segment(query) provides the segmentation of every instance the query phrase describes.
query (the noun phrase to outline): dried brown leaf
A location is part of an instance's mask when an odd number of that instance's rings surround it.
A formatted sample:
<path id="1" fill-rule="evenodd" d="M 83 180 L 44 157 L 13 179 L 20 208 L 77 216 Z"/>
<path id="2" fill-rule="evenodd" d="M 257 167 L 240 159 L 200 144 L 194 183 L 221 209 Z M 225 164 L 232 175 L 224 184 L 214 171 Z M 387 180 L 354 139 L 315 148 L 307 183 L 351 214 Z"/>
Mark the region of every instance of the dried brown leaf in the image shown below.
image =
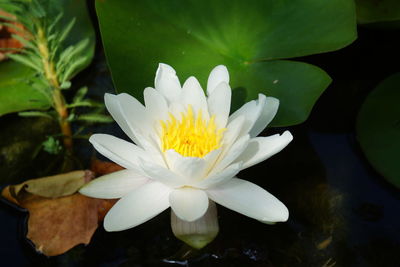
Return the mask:
<path id="1" fill-rule="evenodd" d="M 93 172 L 89 171 L 75 171 L 69 173 L 36 179 L 30 180 L 18 185 L 8 186 L 2 190 L 2 196 L 11 202 L 16 204 L 26 209 L 29 213 L 27 238 L 30 239 L 35 246 L 36 250 L 48 256 L 53 256 L 62 254 L 78 244 L 88 244 L 93 234 L 98 226 L 98 222 L 102 220 L 107 212 L 114 204 L 117 200 L 109 200 L 89 198 L 78 193 L 76 193 L 82 185 L 88 182 L 94 177 Z"/>
<path id="2" fill-rule="evenodd" d="M 88 182 L 94 178 L 94 173 L 90 171 L 86 170 L 80 170 L 62 174 L 39 178 L 26 181 L 18 185 L 10 186 L 10 191 L 17 199 L 21 199 L 26 193 L 30 193 L 34 195 L 51 198 L 66 196 L 76 193 L 84 184 Z"/>

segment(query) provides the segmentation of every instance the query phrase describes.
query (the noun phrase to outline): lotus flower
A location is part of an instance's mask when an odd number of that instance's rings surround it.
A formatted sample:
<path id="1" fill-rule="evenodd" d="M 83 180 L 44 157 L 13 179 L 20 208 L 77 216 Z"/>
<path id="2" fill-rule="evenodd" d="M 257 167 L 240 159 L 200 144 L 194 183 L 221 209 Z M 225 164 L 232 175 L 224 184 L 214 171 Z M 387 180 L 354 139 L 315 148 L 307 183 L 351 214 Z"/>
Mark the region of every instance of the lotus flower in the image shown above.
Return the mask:
<path id="1" fill-rule="evenodd" d="M 105 104 L 112 116 L 133 143 L 105 134 L 93 134 L 89 140 L 98 152 L 126 169 L 96 179 L 82 188 L 80 192 L 85 195 L 97 198 L 120 198 L 105 217 L 104 226 L 107 231 L 119 231 L 134 227 L 147 221 L 170 207 L 179 219 L 190 222 L 200 219 L 206 213 L 210 200 L 237 212 L 265 223 L 279 222 L 288 220 L 288 210 L 284 204 L 264 189 L 250 182 L 234 177 L 242 170 L 250 167 L 268 158 L 282 150 L 292 139 L 290 132 L 264 137 L 256 137 L 273 120 L 280 102 L 275 98 L 259 94 L 258 99 L 248 102 L 230 116 L 231 92 L 227 68 L 221 65 L 214 68 L 209 76 L 207 86 L 207 97 L 195 76 L 188 78 L 182 86 L 173 68 L 165 64 L 160 64 L 155 76 L 155 88 L 145 88 L 144 93 L 145 106 L 128 94 L 105 94 Z"/>

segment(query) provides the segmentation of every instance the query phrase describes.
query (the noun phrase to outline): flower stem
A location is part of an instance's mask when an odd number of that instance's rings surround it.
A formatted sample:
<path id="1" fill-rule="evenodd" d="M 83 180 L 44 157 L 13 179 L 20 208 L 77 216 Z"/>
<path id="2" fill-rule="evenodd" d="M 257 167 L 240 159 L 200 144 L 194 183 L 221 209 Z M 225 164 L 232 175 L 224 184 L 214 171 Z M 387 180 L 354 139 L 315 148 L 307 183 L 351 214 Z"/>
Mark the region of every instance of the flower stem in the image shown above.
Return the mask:
<path id="1" fill-rule="evenodd" d="M 48 47 L 48 43 L 44 32 L 42 28 L 38 26 L 38 32 L 37 39 L 38 47 L 41 57 L 44 71 L 44 75 L 52 89 L 53 106 L 56 111 L 58 115 L 58 120 L 61 132 L 63 135 L 63 143 L 65 148 L 67 152 L 72 153 L 73 144 L 72 137 L 72 133 L 71 126 L 68 120 L 68 111 L 65 99 L 61 91 L 60 83 L 57 76 L 53 61 L 51 59 Z"/>

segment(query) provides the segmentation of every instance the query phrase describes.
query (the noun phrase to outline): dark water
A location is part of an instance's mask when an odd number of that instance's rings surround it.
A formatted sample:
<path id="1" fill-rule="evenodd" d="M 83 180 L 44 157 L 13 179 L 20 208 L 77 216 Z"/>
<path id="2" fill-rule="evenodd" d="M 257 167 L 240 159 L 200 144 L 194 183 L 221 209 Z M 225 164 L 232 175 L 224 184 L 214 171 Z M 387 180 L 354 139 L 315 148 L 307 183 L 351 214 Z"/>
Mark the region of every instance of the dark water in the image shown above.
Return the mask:
<path id="1" fill-rule="evenodd" d="M 168 210 L 147 223 L 123 232 L 107 233 L 101 228 L 96 232 L 90 245 L 86 246 L 81 245 L 58 257 L 47 258 L 37 254 L 24 237 L 26 214 L 0 202 L 0 249 L 0 266 L 313 266 L 400 266 L 400 191 L 389 184 L 372 169 L 364 157 L 355 138 L 354 125 L 358 109 L 369 91 L 381 80 L 400 69 L 398 48 L 400 43 L 395 37 L 400 32 L 366 29 L 360 29 L 359 38 L 355 43 L 340 51 L 297 59 L 319 65 L 332 76 L 333 82 L 314 108 L 309 120 L 302 125 L 289 128 L 295 140 L 283 151 L 269 160 L 242 172 L 237 176 L 251 181 L 265 188 L 287 204 L 290 211 L 289 222 L 270 226 L 248 218 L 222 207 L 218 207 L 220 232 L 215 241 L 201 251 L 191 250 L 174 237 L 170 229 Z M 41 154 L 33 161 L 26 160 L 25 155 L 34 149 L 27 140 L 34 137 L 37 144 L 41 134 L 28 133 L 16 137 L 15 130 L 20 126 L 42 129 L 43 121 L 33 122 L 29 127 L 26 120 L 12 115 L 0 118 L 2 162 L 0 184 L 17 183 L 26 178 L 39 176 L 48 162 L 48 156 Z M 103 92 L 112 90 L 109 74 L 105 70 L 104 59 L 99 51 L 96 62 L 76 79 L 75 86 L 88 83 Z M 93 151 L 85 141 L 79 141 L 78 152 L 84 161 L 91 157 Z M 109 133 L 123 137 L 121 131 L 114 124 L 95 128 L 89 131 Z M 285 129 L 269 129 L 263 133 L 265 136 Z M 18 158 L 8 158 L 8 151 L 14 151 Z M 20 146 L 12 147 L 13 142 L 18 142 Z M 48 172 L 55 172 L 55 168 L 49 168 Z M 23 162 L 17 160 L 22 156 Z"/>

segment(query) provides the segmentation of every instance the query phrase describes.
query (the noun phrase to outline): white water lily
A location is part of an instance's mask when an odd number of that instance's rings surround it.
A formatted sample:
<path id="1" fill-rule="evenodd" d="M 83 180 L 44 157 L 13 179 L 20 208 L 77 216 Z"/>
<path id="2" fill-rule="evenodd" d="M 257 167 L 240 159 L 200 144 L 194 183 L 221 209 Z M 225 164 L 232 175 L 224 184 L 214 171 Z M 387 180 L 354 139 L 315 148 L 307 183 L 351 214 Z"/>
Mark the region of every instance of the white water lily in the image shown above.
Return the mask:
<path id="1" fill-rule="evenodd" d="M 262 161 L 281 151 L 292 139 L 290 132 L 264 137 L 256 137 L 272 120 L 277 111 L 279 104 L 278 99 L 260 94 L 258 99 L 248 102 L 230 116 L 231 90 L 229 83 L 229 75 L 226 67 L 221 65 L 214 68 L 208 78 L 207 97 L 196 78 L 190 76 L 182 87 L 174 69 L 167 64 L 160 64 L 155 77 L 155 88 L 145 88 L 144 93 L 145 106 L 128 94 L 123 93 L 118 95 L 105 94 L 105 103 L 108 110 L 125 133 L 129 136 L 133 143 L 105 134 L 95 134 L 91 136 L 90 141 L 98 152 L 126 169 L 96 179 L 82 188 L 80 192 L 85 195 L 98 198 L 121 198 L 106 215 L 103 225 L 107 231 L 119 231 L 134 227 L 152 218 L 170 207 L 179 218 L 185 221 L 196 221 L 204 215 L 209 205 L 209 199 L 239 213 L 266 223 L 280 222 L 288 220 L 288 210 L 284 204 L 264 189 L 252 183 L 235 177 L 237 173 Z"/>

